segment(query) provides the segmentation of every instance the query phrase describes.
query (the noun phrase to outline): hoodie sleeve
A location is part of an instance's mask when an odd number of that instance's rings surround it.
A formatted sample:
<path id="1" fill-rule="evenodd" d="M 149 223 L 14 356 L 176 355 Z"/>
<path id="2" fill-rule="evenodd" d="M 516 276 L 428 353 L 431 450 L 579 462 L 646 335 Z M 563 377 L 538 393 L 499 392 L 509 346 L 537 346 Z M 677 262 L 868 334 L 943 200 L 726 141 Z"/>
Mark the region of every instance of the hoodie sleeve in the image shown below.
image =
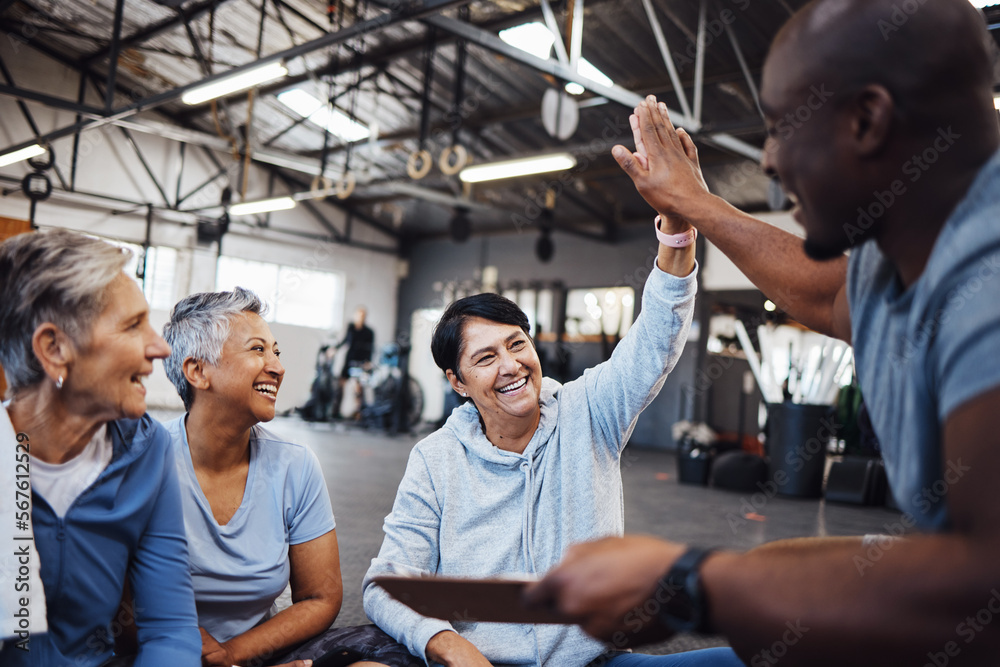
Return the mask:
<path id="1" fill-rule="evenodd" d="M 568 385 L 575 385 L 571 391 L 584 390 L 583 404 L 588 406 L 594 432 L 603 434 L 605 443 L 617 453 L 624 448 L 639 415 L 659 393 L 667 376 L 677 363 L 686 343 L 693 315 L 698 269 L 697 263 L 690 275 L 680 278 L 664 272 L 654 265 L 643 290 L 641 312 L 608 361 L 586 371 L 581 379 Z"/>
<path id="2" fill-rule="evenodd" d="M 427 644 L 434 635 L 453 628 L 449 622 L 422 616 L 393 598 L 383 589 L 371 581 L 378 575 L 420 575 L 436 573 L 439 561 L 439 546 L 438 541 L 441 515 L 428 465 L 417 446 L 411 453 L 404 476 L 399 486 L 392 512 L 386 517 L 384 525 L 385 536 L 378 557 L 374 559 L 363 583 L 363 601 L 365 612 L 372 621 L 388 634 L 407 647 L 411 653 L 429 662 L 425 652 Z"/>
<path id="3" fill-rule="evenodd" d="M 138 543 L 130 568 L 131 579 L 138 630 L 139 653 L 134 665 L 138 667 L 169 665 L 197 667 L 201 662 L 201 643 L 190 576 L 182 506 L 177 472 L 168 443 L 168 435 L 162 427 L 158 427 L 153 445 L 161 459 L 162 472 L 153 510 Z"/>

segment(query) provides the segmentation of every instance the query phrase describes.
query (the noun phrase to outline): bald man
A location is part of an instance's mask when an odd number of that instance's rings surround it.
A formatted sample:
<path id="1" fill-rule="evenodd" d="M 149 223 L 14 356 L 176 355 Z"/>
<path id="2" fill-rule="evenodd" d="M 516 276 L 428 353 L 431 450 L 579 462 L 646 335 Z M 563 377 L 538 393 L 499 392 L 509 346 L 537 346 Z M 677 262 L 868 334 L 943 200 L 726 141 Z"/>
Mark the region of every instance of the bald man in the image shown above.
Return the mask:
<path id="1" fill-rule="evenodd" d="M 967 0 L 824 0 L 808 4 L 777 34 L 764 68 L 761 97 L 769 132 L 762 166 L 780 180 L 795 204 L 793 216 L 807 232 L 804 241 L 741 213 L 705 190 L 690 136 L 673 128 L 663 106 L 648 98 L 633 117 L 638 152 L 615 146 L 614 155 L 646 200 L 680 232 L 692 225 L 728 255 L 763 292 L 804 325 L 854 344 L 859 378 L 880 441 L 901 518 L 887 522 L 887 531 L 908 536 L 866 543 L 860 538 L 777 543 L 746 553 L 710 552 L 649 538 L 629 537 L 580 545 L 531 593 L 536 602 L 558 605 L 596 636 L 626 643 L 640 628 L 657 625 L 661 634 L 690 629 L 724 634 L 748 665 L 931 666 L 1000 664 L 1000 430 L 1000 163 L 997 114 L 992 99 L 992 63 L 983 19 Z"/>

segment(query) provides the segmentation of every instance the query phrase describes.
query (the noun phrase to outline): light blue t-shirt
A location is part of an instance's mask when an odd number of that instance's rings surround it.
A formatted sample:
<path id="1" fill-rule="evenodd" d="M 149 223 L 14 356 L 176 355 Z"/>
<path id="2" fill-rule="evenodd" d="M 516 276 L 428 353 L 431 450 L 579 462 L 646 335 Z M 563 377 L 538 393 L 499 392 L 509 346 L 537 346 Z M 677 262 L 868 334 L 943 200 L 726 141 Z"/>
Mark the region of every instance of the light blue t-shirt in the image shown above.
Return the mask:
<path id="1" fill-rule="evenodd" d="M 859 381 L 883 452 L 893 493 L 900 508 L 913 517 L 915 525 L 927 531 L 949 530 L 947 490 L 960 482 L 970 463 L 952 455 L 945 459 L 942 436 L 946 419 L 958 406 L 1000 385 L 1000 151 L 984 167 L 962 202 L 957 206 L 943 228 L 921 277 L 904 291 L 895 270 L 872 240 L 857 248 L 849 260 L 848 292 Z"/>
<path id="2" fill-rule="evenodd" d="M 221 643 L 242 634 L 269 617 L 272 605 L 288 584 L 290 572 L 288 546 L 311 541 L 335 529 L 335 522 L 328 492 L 316 455 L 306 447 L 285 441 L 259 426 L 254 426 L 251 434 L 249 471 L 243 499 L 237 511 L 226 525 L 219 526 L 194 472 L 184 424 L 185 416 L 164 424 L 169 433 L 180 483 L 191 570 L 199 624 Z"/>

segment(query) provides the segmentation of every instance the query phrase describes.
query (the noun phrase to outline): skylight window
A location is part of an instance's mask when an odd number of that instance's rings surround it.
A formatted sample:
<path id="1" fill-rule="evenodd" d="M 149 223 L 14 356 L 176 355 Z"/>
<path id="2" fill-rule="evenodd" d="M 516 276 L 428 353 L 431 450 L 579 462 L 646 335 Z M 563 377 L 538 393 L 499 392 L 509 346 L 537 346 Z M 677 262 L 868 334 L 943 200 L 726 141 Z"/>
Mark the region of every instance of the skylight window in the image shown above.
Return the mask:
<path id="1" fill-rule="evenodd" d="M 548 59 L 555 40 L 554 34 L 543 24 L 538 22 L 531 22 L 500 31 L 499 36 L 503 41 L 519 49 L 542 59 Z"/>
<path id="2" fill-rule="evenodd" d="M 577 70 L 581 76 L 602 85 L 610 87 L 614 85 L 614 81 L 594 66 L 587 60 L 581 57 Z M 566 91 L 574 95 L 578 95 L 583 93 L 585 89 L 577 83 L 571 82 L 566 85 Z"/>
<path id="3" fill-rule="evenodd" d="M 555 37 L 545 25 L 539 22 L 531 22 L 500 31 L 499 36 L 506 43 L 541 59 L 548 59 L 555 41 Z M 578 63 L 577 71 L 584 78 L 609 87 L 614 85 L 613 81 L 586 59 L 581 57 Z M 579 83 L 571 82 L 566 84 L 565 89 L 570 94 L 579 95 L 586 91 Z"/>
<path id="4" fill-rule="evenodd" d="M 371 134 L 370 129 L 354 120 L 336 108 L 332 108 L 332 114 L 330 107 L 308 93 L 300 89 L 293 89 L 281 93 L 276 97 L 280 102 L 293 111 L 300 115 L 308 118 L 310 122 L 326 130 L 345 141 L 358 141 L 368 138 Z"/>

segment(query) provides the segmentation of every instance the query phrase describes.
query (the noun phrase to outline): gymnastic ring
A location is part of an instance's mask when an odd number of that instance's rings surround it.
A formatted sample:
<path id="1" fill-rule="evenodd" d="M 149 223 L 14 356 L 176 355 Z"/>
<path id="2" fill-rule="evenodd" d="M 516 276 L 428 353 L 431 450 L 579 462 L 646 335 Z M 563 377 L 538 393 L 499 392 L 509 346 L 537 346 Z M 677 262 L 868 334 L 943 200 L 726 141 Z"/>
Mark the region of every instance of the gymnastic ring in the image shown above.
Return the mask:
<path id="1" fill-rule="evenodd" d="M 321 174 L 317 174 L 312 181 L 309 194 L 315 200 L 322 200 L 326 198 L 328 190 L 332 187 L 332 179 Z M 322 189 L 320 186 L 322 183 Z"/>
<path id="2" fill-rule="evenodd" d="M 466 165 L 468 161 L 468 153 L 464 146 L 460 144 L 455 144 L 444 149 L 439 158 L 439 167 L 442 173 L 446 175 L 454 175 L 461 171 Z M 455 161 L 453 165 L 451 162 L 451 156 L 455 155 Z"/>
<path id="3" fill-rule="evenodd" d="M 334 186 L 337 198 L 342 200 L 351 196 L 355 190 L 356 182 L 356 178 L 353 172 L 347 171 Z"/>
<path id="4" fill-rule="evenodd" d="M 418 180 L 426 176 L 429 172 L 433 163 L 430 153 L 425 148 L 411 154 L 407 163 L 407 172 L 411 179 Z M 419 170 L 416 165 L 418 160 L 422 161 Z"/>

